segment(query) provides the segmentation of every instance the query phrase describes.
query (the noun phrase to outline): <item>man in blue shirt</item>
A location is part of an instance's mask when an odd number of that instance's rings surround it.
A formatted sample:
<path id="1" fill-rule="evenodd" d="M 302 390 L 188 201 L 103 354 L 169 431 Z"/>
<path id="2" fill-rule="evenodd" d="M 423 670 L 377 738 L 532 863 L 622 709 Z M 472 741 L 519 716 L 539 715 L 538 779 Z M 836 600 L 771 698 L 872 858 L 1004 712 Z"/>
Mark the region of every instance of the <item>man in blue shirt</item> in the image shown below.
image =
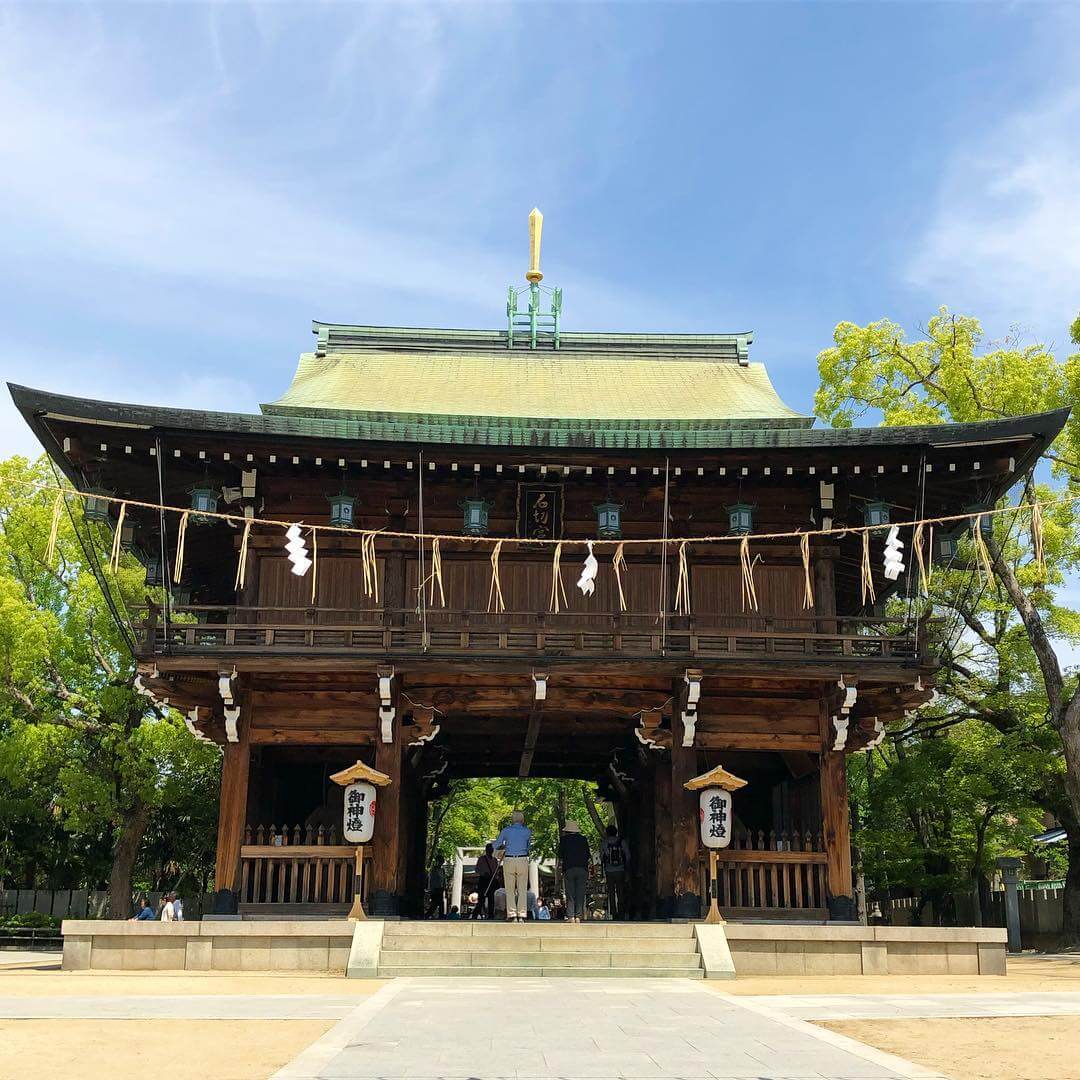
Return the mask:
<path id="1" fill-rule="evenodd" d="M 503 828 L 494 843 L 495 850 L 504 852 L 503 865 L 506 900 L 507 920 L 513 922 L 525 922 L 528 912 L 528 893 L 529 855 L 532 833 L 524 824 L 524 814 L 520 811 L 514 811 L 511 817 L 511 824 Z"/>
<path id="2" fill-rule="evenodd" d="M 154 921 L 156 918 L 153 908 L 147 902 L 145 898 L 140 900 L 140 908 L 138 912 L 130 921 Z"/>

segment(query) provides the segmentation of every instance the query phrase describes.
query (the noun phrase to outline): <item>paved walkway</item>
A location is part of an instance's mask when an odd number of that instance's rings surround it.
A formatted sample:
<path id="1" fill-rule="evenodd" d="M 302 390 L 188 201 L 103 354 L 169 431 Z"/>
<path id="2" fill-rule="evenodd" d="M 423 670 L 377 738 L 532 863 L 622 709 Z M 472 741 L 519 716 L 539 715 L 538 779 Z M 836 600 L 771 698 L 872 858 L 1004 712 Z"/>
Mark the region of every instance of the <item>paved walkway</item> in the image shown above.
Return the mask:
<path id="1" fill-rule="evenodd" d="M 275 1080 L 403 1080 L 407 1078 L 446 1078 L 450 1080 L 558 1080 L 616 1080 L 620 1078 L 738 1080 L 930 1080 L 940 1075 L 814 1026 L 756 1001 L 731 997 L 688 981 L 632 979 L 519 979 L 505 980 L 397 979 L 374 994 L 275 1076 Z"/>

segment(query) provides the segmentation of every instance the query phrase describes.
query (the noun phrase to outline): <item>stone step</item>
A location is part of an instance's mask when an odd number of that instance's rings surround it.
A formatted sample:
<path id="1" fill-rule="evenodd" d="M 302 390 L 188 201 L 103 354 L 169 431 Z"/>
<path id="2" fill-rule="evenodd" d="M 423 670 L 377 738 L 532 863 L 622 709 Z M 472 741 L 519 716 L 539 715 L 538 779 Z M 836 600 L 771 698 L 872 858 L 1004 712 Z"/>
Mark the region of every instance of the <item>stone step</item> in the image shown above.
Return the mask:
<path id="1" fill-rule="evenodd" d="M 448 952 L 536 952 L 556 950 L 568 950 L 581 952 L 638 951 L 662 951 L 673 955 L 696 954 L 697 948 L 695 938 L 633 938 L 629 937 L 607 938 L 592 938 L 580 936 L 532 935 L 520 937 L 509 935 L 483 937 L 461 936 L 445 936 L 435 933 L 428 935 L 395 935 L 384 933 L 383 944 L 384 950 L 415 952 L 431 951 Z"/>
<path id="2" fill-rule="evenodd" d="M 573 968 L 547 967 L 486 967 L 385 964 L 380 964 L 377 975 L 381 978 L 406 977 L 533 977 L 590 978 L 678 978 L 703 979 L 704 973 L 701 968 L 686 968 L 682 967 L 662 968 L 577 967 Z"/>
<path id="3" fill-rule="evenodd" d="M 585 937 L 594 938 L 637 938 L 694 939 L 693 924 L 609 922 L 600 921 L 578 924 L 530 921 L 523 923 L 493 922 L 466 920 L 427 920 L 418 921 L 386 922 L 384 933 L 385 937 L 428 936 L 434 934 L 442 936 L 490 938 L 509 935 Z"/>
<path id="4" fill-rule="evenodd" d="M 384 946 L 380 959 L 380 966 L 396 966 L 419 965 L 445 967 L 522 968 L 555 967 L 570 969 L 579 967 L 590 968 L 604 967 L 621 968 L 683 968 L 691 970 L 701 967 L 697 953 L 676 954 L 644 951 L 610 952 L 548 950 L 529 952 L 502 952 L 428 951 L 422 952 L 389 949 Z"/>

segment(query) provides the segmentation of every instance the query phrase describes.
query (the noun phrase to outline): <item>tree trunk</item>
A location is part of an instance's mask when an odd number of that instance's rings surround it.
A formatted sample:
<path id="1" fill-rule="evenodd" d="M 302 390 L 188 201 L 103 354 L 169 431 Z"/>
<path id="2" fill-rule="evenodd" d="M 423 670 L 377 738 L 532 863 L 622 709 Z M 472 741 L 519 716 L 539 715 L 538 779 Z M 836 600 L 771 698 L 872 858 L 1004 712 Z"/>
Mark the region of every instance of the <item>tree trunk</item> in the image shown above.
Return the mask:
<path id="1" fill-rule="evenodd" d="M 132 913 L 132 876 L 135 863 L 149 820 L 149 807 L 141 800 L 137 800 L 132 808 L 125 812 L 113 854 L 109 880 L 109 916 L 114 919 L 127 919 Z"/>

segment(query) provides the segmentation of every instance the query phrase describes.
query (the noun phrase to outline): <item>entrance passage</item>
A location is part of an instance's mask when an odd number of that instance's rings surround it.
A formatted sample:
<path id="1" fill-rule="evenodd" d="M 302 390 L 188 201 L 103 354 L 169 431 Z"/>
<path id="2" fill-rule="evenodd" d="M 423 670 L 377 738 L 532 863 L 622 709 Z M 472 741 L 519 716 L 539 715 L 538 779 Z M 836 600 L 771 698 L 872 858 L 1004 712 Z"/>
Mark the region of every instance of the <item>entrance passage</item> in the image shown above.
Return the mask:
<path id="1" fill-rule="evenodd" d="M 378 975 L 382 977 L 409 976 L 630 977 L 701 978 L 705 977 L 692 924 L 595 923 L 575 925 L 556 922 L 531 922 L 523 924 L 466 920 L 462 921 L 389 923 L 385 926 Z"/>

